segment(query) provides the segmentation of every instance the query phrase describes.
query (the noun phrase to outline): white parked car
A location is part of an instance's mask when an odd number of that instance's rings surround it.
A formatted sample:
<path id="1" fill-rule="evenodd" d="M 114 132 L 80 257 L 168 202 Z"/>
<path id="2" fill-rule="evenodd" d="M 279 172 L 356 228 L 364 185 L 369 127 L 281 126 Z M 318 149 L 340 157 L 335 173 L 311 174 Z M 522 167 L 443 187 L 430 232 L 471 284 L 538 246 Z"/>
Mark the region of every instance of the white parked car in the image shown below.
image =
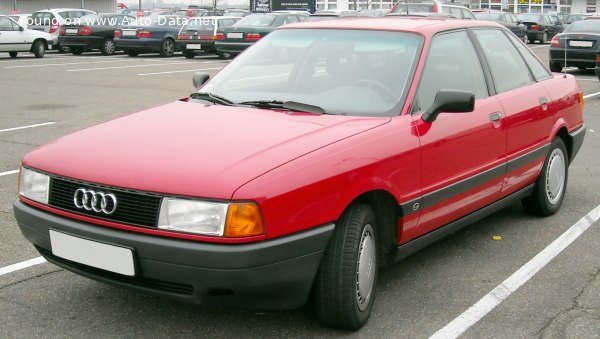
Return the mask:
<path id="1" fill-rule="evenodd" d="M 50 34 L 43 32 L 28 29 L 21 26 L 8 16 L 0 16 L 0 52 L 8 52 L 13 58 L 17 56 L 18 52 L 32 52 L 37 58 L 41 58 L 44 56 L 46 49 L 52 48 L 49 42 L 52 38 Z"/>
<path id="2" fill-rule="evenodd" d="M 58 9 L 41 10 L 33 13 L 29 21 L 30 25 L 30 29 L 46 32 L 52 35 L 51 44 L 53 46 L 61 52 L 70 52 L 67 46 L 64 48 L 59 45 L 59 33 L 61 25 L 70 24 L 74 24 L 76 19 L 89 14 L 96 14 L 96 12 L 83 9 L 77 9 L 62 8 Z"/>

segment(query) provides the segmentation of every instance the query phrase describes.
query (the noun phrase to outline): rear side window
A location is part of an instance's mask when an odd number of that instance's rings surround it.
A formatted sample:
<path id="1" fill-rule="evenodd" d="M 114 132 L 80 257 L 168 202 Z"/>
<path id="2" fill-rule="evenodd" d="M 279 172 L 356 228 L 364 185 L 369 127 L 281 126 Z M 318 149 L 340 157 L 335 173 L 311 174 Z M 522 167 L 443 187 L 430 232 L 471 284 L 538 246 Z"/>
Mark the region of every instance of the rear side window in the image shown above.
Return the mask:
<path id="1" fill-rule="evenodd" d="M 17 25 L 11 20 L 5 17 L 6 18 L 0 18 L 0 31 L 15 31 L 19 30 Z"/>
<path id="2" fill-rule="evenodd" d="M 477 39 L 482 48 L 489 65 L 497 92 L 501 93 L 510 90 L 532 83 L 534 81 L 525 62 L 517 50 L 506 35 L 500 29 L 478 29 L 473 31 Z"/>
<path id="3" fill-rule="evenodd" d="M 461 9 L 463 16 L 464 19 L 476 20 L 476 18 L 472 12 L 465 8 L 466 9 Z"/>
<path id="4" fill-rule="evenodd" d="M 480 62 L 470 39 L 465 31 L 454 32 L 442 34 L 433 38 L 419 86 L 416 97 L 416 106 L 413 107 L 413 112 L 422 112 L 428 109 L 432 105 L 438 91 L 442 89 L 451 89 L 468 91 L 474 93 L 477 99 L 486 97 L 488 96 L 487 87 Z"/>
<path id="5" fill-rule="evenodd" d="M 508 36 L 516 47 L 519 52 L 525 60 L 527 64 L 531 70 L 536 80 L 539 81 L 549 78 L 552 76 L 548 71 L 542 64 L 538 58 L 517 38 L 513 33 L 508 34 Z"/>

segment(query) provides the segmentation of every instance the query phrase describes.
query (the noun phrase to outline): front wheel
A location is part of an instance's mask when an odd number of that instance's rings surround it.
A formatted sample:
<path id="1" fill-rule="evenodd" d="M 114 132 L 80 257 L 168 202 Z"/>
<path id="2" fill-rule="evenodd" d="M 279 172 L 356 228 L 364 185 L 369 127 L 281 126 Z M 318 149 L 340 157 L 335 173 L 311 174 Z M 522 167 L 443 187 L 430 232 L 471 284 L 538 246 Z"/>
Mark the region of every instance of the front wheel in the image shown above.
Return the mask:
<path id="1" fill-rule="evenodd" d="M 10 57 L 12 58 L 16 58 L 18 54 L 18 52 L 14 51 L 10 51 L 12 52 L 9 52 Z"/>
<path id="2" fill-rule="evenodd" d="M 378 249 L 376 220 L 374 212 L 369 205 L 362 203 L 354 203 L 343 214 L 325 251 L 315 282 L 314 296 L 316 313 L 320 321 L 327 326 L 344 329 L 356 330 L 362 327 L 368 320 L 373 306 L 378 266 Z"/>
<path id="3" fill-rule="evenodd" d="M 174 55 L 175 51 L 175 44 L 173 40 L 171 39 L 165 39 L 161 45 L 160 54 L 161 57 L 171 57 Z"/>
<path id="4" fill-rule="evenodd" d="M 83 52 L 84 51 L 83 48 L 78 47 L 74 47 L 72 48 L 71 49 L 71 53 L 74 55 L 81 55 Z"/>
<path id="5" fill-rule="evenodd" d="M 566 191 L 568 175 L 568 154 L 564 142 L 560 137 L 556 137 L 551 144 L 549 152 L 545 160 L 540 174 L 535 184 L 532 195 L 522 200 L 522 204 L 526 211 L 533 214 L 541 216 L 549 216 L 555 214 L 562 204 Z"/>
<path id="6" fill-rule="evenodd" d="M 187 51 L 184 51 L 183 54 L 185 58 L 189 59 L 193 59 L 195 57 L 195 53 Z"/>

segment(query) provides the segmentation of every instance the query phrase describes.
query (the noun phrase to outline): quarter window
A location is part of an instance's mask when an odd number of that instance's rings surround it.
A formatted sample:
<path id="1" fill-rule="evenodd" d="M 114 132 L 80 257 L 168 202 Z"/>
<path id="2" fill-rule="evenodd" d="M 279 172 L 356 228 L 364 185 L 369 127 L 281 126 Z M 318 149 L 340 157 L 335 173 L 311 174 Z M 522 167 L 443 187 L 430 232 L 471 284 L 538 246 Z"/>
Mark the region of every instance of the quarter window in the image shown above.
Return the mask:
<path id="1" fill-rule="evenodd" d="M 525 62 L 517 50 L 506 35 L 500 29 L 481 29 L 474 31 L 476 37 L 481 46 L 489 65 L 497 92 L 501 93 L 516 88 L 532 83 L 534 80 Z"/>
<path id="2" fill-rule="evenodd" d="M 519 52 L 525 60 L 532 72 L 536 80 L 540 81 L 551 77 L 551 73 L 545 68 L 537 57 L 513 34 L 507 34 L 513 42 Z"/>
<path id="3" fill-rule="evenodd" d="M 438 91 L 444 89 L 464 90 L 474 93 L 477 99 L 487 97 L 488 95 L 487 87 L 480 62 L 470 39 L 465 31 L 446 33 L 433 38 L 419 86 L 416 97 L 416 101 L 413 106 L 413 112 L 423 112 L 429 108 L 432 104 Z"/>

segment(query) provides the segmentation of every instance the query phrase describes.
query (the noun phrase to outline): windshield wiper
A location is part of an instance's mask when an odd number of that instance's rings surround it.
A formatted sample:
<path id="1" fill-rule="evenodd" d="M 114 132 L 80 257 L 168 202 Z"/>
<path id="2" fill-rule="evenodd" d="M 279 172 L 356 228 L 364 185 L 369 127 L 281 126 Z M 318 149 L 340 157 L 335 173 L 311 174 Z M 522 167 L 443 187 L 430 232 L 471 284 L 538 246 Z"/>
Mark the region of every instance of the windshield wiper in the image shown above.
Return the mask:
<path id="1" fill-rule="evenodd" d="M 238 104 L 244 105 L 248 105 L 260 108 L 286 109 L 291 111 L 312 113 L 319 114 L 325 114 L 325 110 L 319 106 L 313 105 L 292 101 L 266 100 L 260 100 L 256 101 L 245 101 Z"/>
<path id="2" fill-rule="evenodd" d="M 230 106 L 234 106 L 237 104 L 223 97 L 219 96 L 218 95 L 206 92 L 197 92 L 191 94 L 189 98 L 203 100 L 222 105 Z"/>

